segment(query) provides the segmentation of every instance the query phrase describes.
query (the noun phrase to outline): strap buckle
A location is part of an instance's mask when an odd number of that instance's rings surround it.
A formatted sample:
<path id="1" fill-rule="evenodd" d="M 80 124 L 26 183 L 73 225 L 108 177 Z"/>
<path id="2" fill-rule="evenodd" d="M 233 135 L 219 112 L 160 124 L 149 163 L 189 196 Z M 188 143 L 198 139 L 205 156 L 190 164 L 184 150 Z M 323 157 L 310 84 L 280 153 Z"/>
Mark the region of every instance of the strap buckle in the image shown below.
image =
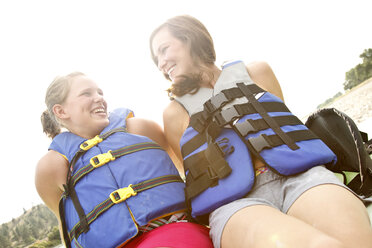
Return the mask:
<path id="1" fill-rule="evenodd" d="M 224 125 L 229 124 L 232 122 L 236 119 L 240 117 L 240 115 L 235 107 L 235 105 L 233 105 L 233 106 L 227 109 L 220 111 L 215 117 L 215 119 L 218 125 L 221 126 L 226 126 Z"/>
<path id="2" fill-rule="evenodd" d="M 262 134 L 256 137 L 250 138 L 248 140 L 255 150 L 258 153 L 264 149 L 272 147 L 269 140 L 268 136 L 266 134 Z"/>
<path id="3" fill-rule="evenodd" d="M 87 140 L 80 145 L 80 149 L 84 150 L 84 151 L 88 150 L 99 143 L 103 141 L 103 139 L 98 135 L 93 138 L 88 140 Z"/>
<path id="4" fill-rule="evenodd" d="M 195 115 L 191 116 L 190 122 L 190 126 L 199 133 L 202 133 L 205 129 L 207 125 L 208 119 L 208 114 L 203 111 Z"/>
<path id="5" fill-rule="evenodd" d="M 119 189 L 114 191 L 110 194 L 110 198 L 112 201 L 112 202 L 116 204 L 124 201 L 128 199 L 129 197 L 134 196 L 138 193 L 134 191 L 132 187 L 132 185 L 131 183 L 128 187 L 122 188 Z"/>
<path id="6" fill-rule="evenodd" d="M 208 113 L 212 113 L 214 112 L 228 102 L 229 102 L 229 100 L 222 91 L 216 95 L 212 97 L 208 101 L 204 103 L 204 107 Z"/>
<path id="7" fill-rule="evenodd" d="M 95 156 L 90 159 L 90 164 L 95 168 L 97 168 L 113 160 L 115 160 L 115 157 L 112 155 L 111 150 L 106 153 L 100 154 Z"/>
<path id="8" fill-rule="evenodd" d="M 250 133 L 255 132 L 257 131 L 255 125 L 254 126 L 254 121 L 250 119 L 248 119 L 243 122 L 238 122 L 234 124 L 235 127 L 240 134 L 244 137 Z"/>

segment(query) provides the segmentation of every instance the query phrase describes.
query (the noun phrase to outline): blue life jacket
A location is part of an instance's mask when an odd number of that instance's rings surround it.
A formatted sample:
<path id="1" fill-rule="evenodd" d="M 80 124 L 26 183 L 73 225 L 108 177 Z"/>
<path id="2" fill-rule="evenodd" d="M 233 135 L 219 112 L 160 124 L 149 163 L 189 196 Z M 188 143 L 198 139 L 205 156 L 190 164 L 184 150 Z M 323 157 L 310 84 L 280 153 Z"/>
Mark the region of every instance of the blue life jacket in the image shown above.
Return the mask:
<path id="1" fill-rule="evenodd" d="M 145 225 L 152 220 L 186 209 L 184 195 L 184 184 L 170 158 L 162 148 L 147 137 L 133 134 L 126 132 L 126 122 L 127 116 L 133 116 L 132 112 L 127 109 L 118 109 L 109 114 L 109 124 L 99 135 L 89 141 L 69 132 L 65 132 L 56 136 L 49 148 L 62 154 L 71 163 L 65 191 L 60 202 L 60 210 L 61 220 L 64 225 L 64 237 L 67 247 L 115 247 L 123 244 L 137 235 L 139 226 Z"/>
<path id="2" fill-rule="evenodd" d="M 207 88 L 201 88 L 194 94 L 188 94 L 175 98 L 187 111 L 190 117 L 190 123 L 180 140 L 186 175 L 186 200 L 191 203 L 193 217 L 204 215 L 225 204 L 242 197 L 250 191 L 254 183 L 255 171 L 251 160 L 250 152 L 258 158 L 267 166 L 275 172 L 287 176 L 299 173 L 318 165 L 336 163 L 336 157 L 332 151 L 295 116 L 290 112 L 281 99 L 257 86 L 251 79 L 243 62 L 235 61 L 224 66 L 220 75 L 213 89 Z"/>

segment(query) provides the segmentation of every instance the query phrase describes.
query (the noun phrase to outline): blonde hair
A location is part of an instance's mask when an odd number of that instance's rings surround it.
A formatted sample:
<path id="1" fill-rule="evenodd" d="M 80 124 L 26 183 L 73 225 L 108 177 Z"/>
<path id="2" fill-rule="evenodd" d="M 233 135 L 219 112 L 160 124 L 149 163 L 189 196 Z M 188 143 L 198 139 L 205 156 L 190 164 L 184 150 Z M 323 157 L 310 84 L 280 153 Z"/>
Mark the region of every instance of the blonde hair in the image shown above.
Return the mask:
<path id="1" fill-rule="evenodd" d="M 45 101 L 47 108 L 41 115 L 41 120 L 43 131 L 48 137 L 53 138 L 60 133 L 63 126 L 55 115 L 53 111 L 54 105 L 59 104 L 63 104 L 65 101 L 69 93 L 71 84 L 71 79 L 78 76 L 84 76 L 85 74 L 78 72 L 74 72 L 64 76 L 59 76 L 55 78 L 49 86 L 46 92 Z"/>

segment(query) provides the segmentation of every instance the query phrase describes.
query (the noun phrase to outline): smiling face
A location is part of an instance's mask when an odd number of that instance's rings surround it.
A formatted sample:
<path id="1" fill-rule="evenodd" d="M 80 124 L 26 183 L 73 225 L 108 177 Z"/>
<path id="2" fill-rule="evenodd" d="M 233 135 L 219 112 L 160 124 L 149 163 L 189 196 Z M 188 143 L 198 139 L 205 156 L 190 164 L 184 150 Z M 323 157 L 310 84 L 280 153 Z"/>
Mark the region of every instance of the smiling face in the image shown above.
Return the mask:
<path id="1" fill-rule="evenodd" d="M 168 29 L 169 28 L 164 27 L 157 32 L 154 36 L 152 42 L 152 51 L 159 70 L 168 78 L 174 83 L 179 82 L 183 78 L 182 76 L 190 74 L 195 74 L 199 73 L 196 64 L 191 56 L 189 46 L 185 43 L 178 39 L 173 36 Z"/>
<path id="2" fill-rule="evenodd" d="M 171 80 L 172 84 L 168 91 L 171 95 L 180 96 L 189 93 L 195 92 L 201 87 L 209 87 L 209 85 L 213 85 L 213 81 L 215 77 L 214 71 L 217 67 L 214 65 L 216 57 L 212 38 L 204 25 L 200 21 L 193 17 L 186 15 L 172 17 L 166 21 L 153 31 L 150 37 L 150 45 L 151 55 L 154 62 L 167 79 Z"/>
<path id="3" fill-rule="evenodd" d="M 109 123 L 107 109 L 107 104 L 103 97 L 103 93 L 96 83 L 84 75 L 80 75 L 71 79 L 70 84 L 70 89 L 66 99 L 63 104 L 57 105 L 55 106 L 55 110 L 59 118 L 70 131 L 84 138 L 91 138 L 100 133 Z"/>

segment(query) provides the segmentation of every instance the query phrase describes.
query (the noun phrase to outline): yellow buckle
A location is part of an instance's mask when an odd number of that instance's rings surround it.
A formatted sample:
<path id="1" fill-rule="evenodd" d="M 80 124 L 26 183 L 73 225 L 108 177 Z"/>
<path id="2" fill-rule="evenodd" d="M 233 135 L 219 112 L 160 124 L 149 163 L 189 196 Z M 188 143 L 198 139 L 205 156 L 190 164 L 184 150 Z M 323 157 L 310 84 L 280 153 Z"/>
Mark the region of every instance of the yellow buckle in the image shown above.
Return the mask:
<path id="1" fill-rule="evenodd" d="M 95 168 L 99 167 L 115 159 L 111 153 L 111 151 L 107 151 L 109 152 L 101 154 L 95 156 L 90 159 L 90 164 Z"/>
<path id="2" fill-rule="evenodd" d="M 134 196 L 138 193 L 136 192 L 135 192 L 131 186 L 133 185 L 131 183 L 128 187 L 122 188 L 115 191 L 110 194 L 110 198 L 112 201 L 112 202 L 116 204 L 124 201 L 129 198 L 129 197 Z"/>
<path id="3" fill-rule="evenodd" d="M 80 145 L 80 149 L 85 150 L 85 151 L 88 150 L 99 143 L 103 141 L 103 139 L 99 137 L 99 135 L 95 136 L 94 138 L 87 140 Z"/>

